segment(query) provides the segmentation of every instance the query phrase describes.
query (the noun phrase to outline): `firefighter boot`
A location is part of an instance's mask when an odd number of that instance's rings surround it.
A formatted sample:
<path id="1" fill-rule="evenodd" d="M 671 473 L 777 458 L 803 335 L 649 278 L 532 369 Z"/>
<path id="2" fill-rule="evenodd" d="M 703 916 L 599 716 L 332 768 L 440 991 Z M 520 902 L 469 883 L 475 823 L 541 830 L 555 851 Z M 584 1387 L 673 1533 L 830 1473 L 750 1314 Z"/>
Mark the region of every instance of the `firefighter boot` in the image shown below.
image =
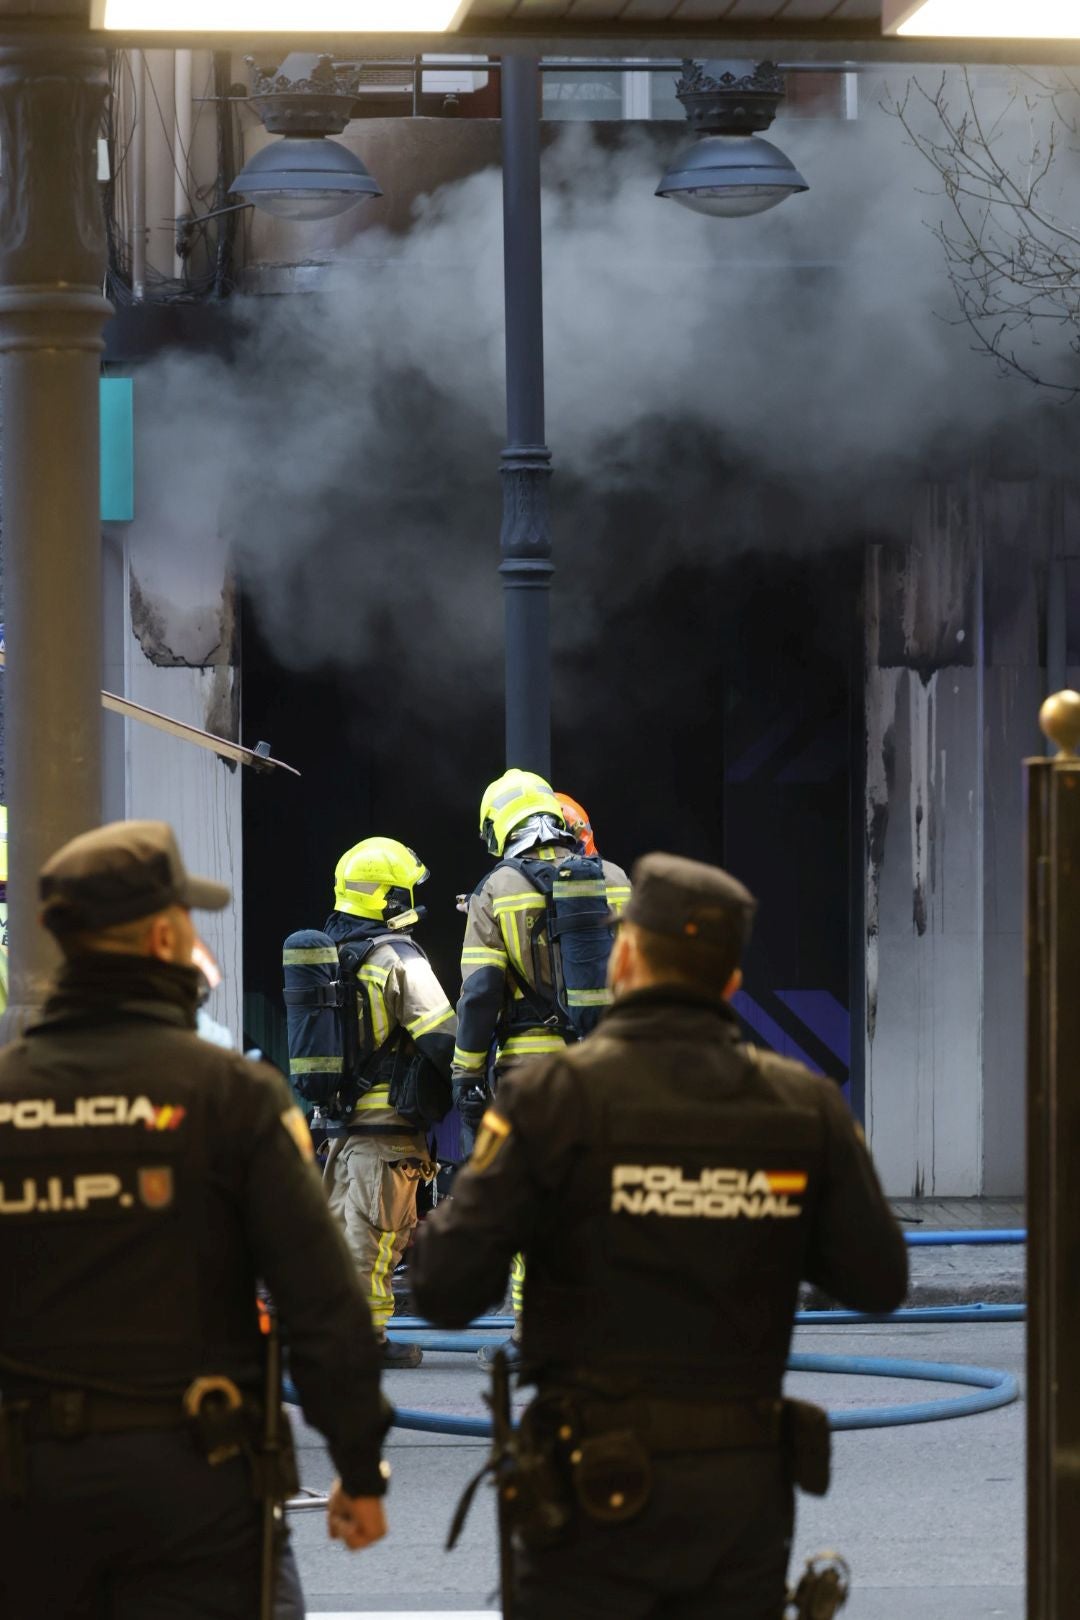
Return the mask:
<path id="1" fill-rule="evenodd" d="M 513 1367 L 521 1358 L 521 1332 L 519 1322 L 510 1337 L 500 1343 L 484 1344 L 477 1352 L 477 1361 L 482 1368 L 489 1369 L 494 1365 L 494 1358 L 499 1351 L 505 1352 L 508 1363 Z"/>
<path id="2" fill-rule="evenodd" d="M 417 1368 L 422 1364 L 423 1354 L 420 1346 L 396 1342 L 385 1338 L 381 1341 L 382 1367 L 386 1370 L 397 1370 Z"/>

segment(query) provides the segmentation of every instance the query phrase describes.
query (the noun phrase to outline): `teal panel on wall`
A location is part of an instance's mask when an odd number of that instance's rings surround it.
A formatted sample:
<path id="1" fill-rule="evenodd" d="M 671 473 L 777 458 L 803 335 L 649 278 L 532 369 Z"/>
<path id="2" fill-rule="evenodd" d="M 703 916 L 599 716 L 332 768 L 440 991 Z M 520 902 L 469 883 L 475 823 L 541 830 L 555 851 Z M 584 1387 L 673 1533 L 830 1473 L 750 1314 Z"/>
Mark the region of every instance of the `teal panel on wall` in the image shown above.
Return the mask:
<path id="1" fill-rule="evenodd" d="M 120 377 L 101 377 L 100 382 L 100 447 L 101 517 L 103 521 L 131 522 L 134 516 L 134 444 L 133 421 L 133 379 Z"/>

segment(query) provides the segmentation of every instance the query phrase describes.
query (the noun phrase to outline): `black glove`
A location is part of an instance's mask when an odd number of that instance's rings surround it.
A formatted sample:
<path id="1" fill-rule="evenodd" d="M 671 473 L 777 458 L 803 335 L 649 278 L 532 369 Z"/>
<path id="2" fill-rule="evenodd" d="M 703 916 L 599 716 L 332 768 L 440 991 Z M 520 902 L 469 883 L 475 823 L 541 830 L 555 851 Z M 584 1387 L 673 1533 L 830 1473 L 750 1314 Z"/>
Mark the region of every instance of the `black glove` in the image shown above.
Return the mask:
<path id="1" fill-rule="evenodd" d="M 474 1129 L 479 1125 L 488 1107 L 490 1099 L 487 1090 L 480 1085 L 474 1084 L 457 1092 L 455 1096 L 455 1104 L 460 1117 L 464 1124 Z"/>

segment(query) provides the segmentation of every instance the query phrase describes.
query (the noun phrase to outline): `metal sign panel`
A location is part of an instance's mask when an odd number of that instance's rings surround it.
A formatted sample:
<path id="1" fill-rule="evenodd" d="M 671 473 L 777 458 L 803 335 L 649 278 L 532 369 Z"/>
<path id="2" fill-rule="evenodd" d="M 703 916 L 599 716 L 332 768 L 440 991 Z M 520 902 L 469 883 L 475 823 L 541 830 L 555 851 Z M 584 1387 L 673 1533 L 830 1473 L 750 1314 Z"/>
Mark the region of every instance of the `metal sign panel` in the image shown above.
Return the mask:
<path id="1" fill-rule="evenodd" d="M 134 460 L 133 379 L 120 377 L 101 377 L 100 382 L 100 481 L 101 487 L 100 504 L 102 521 L 129 522 L 134 519 Z"/>

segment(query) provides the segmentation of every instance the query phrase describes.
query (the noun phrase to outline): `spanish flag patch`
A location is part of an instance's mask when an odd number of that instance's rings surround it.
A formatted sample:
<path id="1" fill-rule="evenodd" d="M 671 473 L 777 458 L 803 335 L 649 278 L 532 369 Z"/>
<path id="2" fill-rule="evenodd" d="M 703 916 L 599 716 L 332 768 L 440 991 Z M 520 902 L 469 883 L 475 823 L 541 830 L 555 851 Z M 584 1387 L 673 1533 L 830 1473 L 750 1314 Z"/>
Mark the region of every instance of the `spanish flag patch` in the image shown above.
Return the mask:
<path id="1" fill-rule="evenodd" d="M 493 1164 L 511 1134 L 511 1125 L 492 1109 L 488 1109 L 482 1118 L 468 1167 L 472 1171 L 483 1172 Z"/>

